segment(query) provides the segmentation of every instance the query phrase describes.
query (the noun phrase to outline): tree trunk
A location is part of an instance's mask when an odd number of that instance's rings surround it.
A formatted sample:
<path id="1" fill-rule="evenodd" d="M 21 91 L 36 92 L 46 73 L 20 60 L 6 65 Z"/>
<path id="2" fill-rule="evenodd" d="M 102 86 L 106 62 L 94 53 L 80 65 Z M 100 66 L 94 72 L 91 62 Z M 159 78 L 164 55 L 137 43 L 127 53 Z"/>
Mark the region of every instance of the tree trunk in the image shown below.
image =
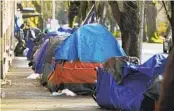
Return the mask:
<path id="1" fill-rule="evenodd" d="M 129 44 L 130 40 L 127 28 L 126 27 L 126 18 L 125 20 L 126 16 L 126 13 L 120 11 L 119 8 L 117 1 L 109 1 L 109 3 L 111 7 L 112 13 L 115 20 L 120 28 L 121 32 L 122 43 L 122 47 L 126 54 L 129 55 L 128 51 L 129 53 Z"/>
<path id="2" fill-rule="evenodd" d="M 127 55 L 129 55 L 129 51 L 130 39 L 129 35 L 127 31 L 123 29 L 121 29 L 121 35 L 122 43 L 122 47 L 126 54 Z"/>
<path id="3" fill-rule="evenodd" d="M 146 18 L 147 28 L 147 32 L 148 40 L 150 41 L 152 37 L 153 37 L 156 30 L 156 24 L 157 10 L 156 6 L 154 5 L 152 1 L 146 1 L 145 3 L 147 7 L 145 9 Z"/>
<path id="4" fill-rule="evenodd" d="M 174 44 L 174 1 L 171 1 L 171 21 L 172 33 L 172 41 Z"/>
<path id="5" fill-rule="evenodd" d="M 88 5 L 88 1 L 81 1 L 80 10 L 81 15 L 81 19 L 82 21 L 85 20 L 87 14 L 85 13 L 87 13 Z"/>
<path id="6" fill-rule="evenodd" d="M 103 17 L 105 4 L 105 1 L 100 1 L 99 3 L 98 1 L 97 13 L 99 21 L 100 24 L 104 24 L 103 21 Z"/>
<path id="7" fill-rule="evenodd" d="M 76 15 L 77 16 L 78 15 L 80 7 L 80 1 L 70 1 L 70 4 L 68 12 L 68 17 L 69 27 L 73 28 L 71 27 L 73 27 L 73 23 Z"/>
<path id="8" fill-rule="evenodd" d="M 147 32 L 146 27 L 147 29 L 146 24 L 146 15 L 144 13 L 144 19 L 143 32 L 143 41 L 146 42 L 148 41 L 147 34 Z"/>
<path id="9" fill-rule="evenodd" d="M 140 47 L 139 47 L 141 42 L 140 42 L 139 38 L 140 24 L 139 13 L 138 2 L 134 1 L 124 1 L 123 3 L 123 7 L 124 11 L 122 12 L 119 10 L 118 3 L 115 1 L 110 2 L 109 0 L 109 3 L 111 7 L 113 15 L 116 21 L 120 28 L 121 32 L 122 43 L 122 47 L 127 55 L 132 56 L 134 56 L 140 58 Z"/>
<path id="10" fill-rule="evenodd" d="M 140 27 L 140 22 L 139 13 L 138 2 L 134 1 L 128 1 L 130 2 L 125 2 L 124 5 L 125 10 L 126 8 L 127 18 L 128 18 L 126 22 L 129 23 L 125 25 L 128 27 L 128 28 L 130 40 L 129 51 L 129 56 L 132 56 L 140 58 L 141 53 L 140 49 L 141 51 L 140 47 L 141 41 L 139 37 Z"/>
<path id="11" fill-rule="evenodd" d="M 68 17 L 69 27 L 73 28 L 71 27 L 73 27 L 73 23 L 75 16 L 75 15 L 70 12 L 68 13 Z"/>

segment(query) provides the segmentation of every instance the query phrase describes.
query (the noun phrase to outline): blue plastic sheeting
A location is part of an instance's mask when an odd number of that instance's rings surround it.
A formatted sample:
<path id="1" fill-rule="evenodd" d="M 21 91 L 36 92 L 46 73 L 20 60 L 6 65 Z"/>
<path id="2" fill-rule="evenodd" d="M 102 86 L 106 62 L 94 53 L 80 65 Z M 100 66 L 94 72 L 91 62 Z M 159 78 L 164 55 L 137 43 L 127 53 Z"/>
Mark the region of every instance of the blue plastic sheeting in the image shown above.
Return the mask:
<path id="1" fill-rule="evenodd" d="M 54 32 L 50 32 L 46 35 L 44 37 L 44 42 L 47 38 L 48 39 L 51 37 L 67 37 L 71 35 L 70 33 L 63 32 L 59 32 L 55 31 Z"/>
<path id="2" fill-rule="evenodd" d="M 123 72 L 124 76 L 125 76 L 131 72 L 132 71 L 138 71 L 145 74 L 146 75 L 150 77 L 153 77 L 154 74 L 161 74 L 161 72 L 164 72 L 165 66 L 165 65 L 167 61 L 166 57 L 164 57 L 164 56 L 160 54 L 157 54 L 151 57 L 151 58 L 141 65 L 135 65 L 127 63 L 125 67 Z"/>
<path id="3" fill-rule="evenodd" d="M 96 101 L 101 108 L 118 109 L 125 111 L 140 111 L 141 104 L 144 97 L 143 94 L 146 90 L 152 83 L 152 81 L 155 75 L 162 74 L 164 71 L 164 67 L 166 63 L 166 59 L 159 55 L 155 55 L 146 62 L 138 67 L 137 70 L 138 71 L 133 71 L 135 72 L 129 70 L 129 72 L 125 78 L 123 80 L 122 84 L 120 85 L 117 84 L 113 76 L 110 74 L 106 72 L 101 68 L 99 67 L 97 72 L 97 76 L 96 95 Z M 139 69 L 138 68 L 142 68 L 140 67 L 147 67 L 152 68 L 149 70 L 153 70 L 153 73 L 149 72 L 152 74 L 149 76 L 148 71 L 147 69 L 145 72 Z M 157 70 L 161 69 L 160 70 L 160 71 Z"/>
<path id="4" fill-rule="evenodd" d="M 60 27 L 60 29 L 59 27 L 57 31 L 62 32 L 64 32 L 72 34 L 73 32 L 73 30 L 71 28 L 67 27 Z"/>
<path id="5" fill-rule="evenodd" d="M 49 37 L 54 37 L 58 35 L 58 32 L 56 31 L 52 31 L 54 32 L 49 32 L 44 36 L 44 40 L 51 38 Z"/>
<path id="6" fill-rule="evenodd" d="M 18 23 L 18 18 L 19 17 L 15 16 L 15 26 L 14 24 L 15 28 L 14 27 L 15 31 L 16 32 L 20 31 L 20 27 Z"/>
<path id="7" fill-rule="evenodd" d="M 35 45 L 33 41 L 34 40 L 28 40 L 26 46 L 28 48 L 29 48 L 27 55 L 27 58 L 29 61 L 33 50 L 34 45 Z"/>
<path id="8" fill-rule="evenodd" d="M 46 54 L 45 54 L 49 39 L 45 40 L 41 47 L 40 47 L 38 52 L 37 52 L 34 62 L 35 60 L 35 73 L 41 74 L 43 71 L 43 65 L 45 57 Z"/>
<path id="9" fill-rule="evenodd" d="M 88 24 L 81 27 L 63 42 L 60 46 L 56 48 L 55 55 L 55 59 L 58 60 L 70 60 L 68 61 L 75 60 L 79 60 L 85 62 L 104 62 L 109 58 L 115 56 L 125 56 L 125 54 L 123 50 L 120 46 L 116 39 L 113 36 L 105 27 L 99 24 Z"/>

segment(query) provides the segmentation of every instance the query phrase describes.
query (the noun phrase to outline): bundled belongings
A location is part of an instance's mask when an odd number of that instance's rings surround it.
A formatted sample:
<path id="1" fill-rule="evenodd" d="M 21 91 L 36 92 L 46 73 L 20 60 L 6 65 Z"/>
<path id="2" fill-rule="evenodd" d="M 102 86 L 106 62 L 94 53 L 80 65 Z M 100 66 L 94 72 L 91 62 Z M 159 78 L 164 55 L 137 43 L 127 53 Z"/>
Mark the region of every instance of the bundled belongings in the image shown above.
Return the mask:
<path id="1" fill-rule="evenodd" d="M 24 29 L 24 38 L 26 43 L 26 47 L 29 49 L 27 55 L 27 59 L 30 60 L 31 60 L 31 55 L 34 45 L 35 47 L 35 41 L 34 43 L 35 39 L 38 39 L 41 33 L 41 30 L 38 28 L 26 28 L 28 29 Z"/>
<path id="2" fill-rule="evenodd" d="M 103 26 L 99 24 L 88 24 L 81 27 L 69 37 L 62 42 L 59 47 L 56 48 L 55 53 L 55 64 L 54 71 L 49 75 L 48 82 L 48 88 L 52 91 L 57 91 L 62 89 L 66 89 L 66 88 L 76 93 L 77 94 L 91 94 L 91 92 L 95 85 L 94 84 L 96 79 L 96 67 L 101 66 L 102 66 L 103 61 L 104 63 L 108 58 L 116 56 L 125 56 L 125 54 L 123 50 L 120 46 L 118 42 L 108 30 Z"/>
<path id="3" fill-rule="evenodd" d="M 31 56 L 33 49 L 33 48 L 35 45 L 32 39 L 29 39 L 26 44 L 26 47 L 30 50 L 28 50 L 27 54 L 26 58 L 27 56 L 27 60 L 31 60 Z"/>
<path id="4" fill-rule="evenodd" d="M 16 57 L 17 56 L 23 56 L 23 52 L 26 48 L 25 45 L 25 41 L 23 40 L 20 41 L 19 40 L 16 46 L 14 52 Z"/>
<path id="5" fill-rule="evenodd" d="M 45 34 L 43 33 L 39 33 L 41 34 L 38 34 L 34 40 L 29 40 L 28 43 L 27 48 L 28 46 L 29 50 L 27 54 L 27 58 L 28 60 L 32 60 L 33 56 L 33 55 L 36 51 L 37 48 L 38 50 L 38 46 L 39 48 L 44 41 L 43 39 L 45 36 Z"/>
<path id="6" fill-rule="evenodd" d="M 145 104 L 146 103 L 147 105 L 146 97 L 148 97 L 155 100 L 158 99 L 159 95 L 159 90 L 156 83 L 157 83 L 155 78 L 159 75 L 163 74 L 165 67 L 166 62 L 166 58 L 162 55 L 154 55 L 153 57 L 148 60 L 144 64 L 138 65 L 133 64 L 129 62 L 125 62 L 123 66 L 121 69 L 117 68 L 114 70 L 121 70 L 122 74 L 121 75 L 122 78 L 120 84 L 115 78 L 112 72 L 110 72 L 106 71 L 105 67 L 103 68 L 99 67 L 97 73 L 97 80 L 95 92 L 93 96 L 96 101 L 101 108 L 108 109 L 118 109 L 124 111 L 152 111 L 154 110 L 149 110 Z M 151 101 L 153 105 L 148 107 L 152 108 L 154 105 L 153 101 L 149 100 Z"/>

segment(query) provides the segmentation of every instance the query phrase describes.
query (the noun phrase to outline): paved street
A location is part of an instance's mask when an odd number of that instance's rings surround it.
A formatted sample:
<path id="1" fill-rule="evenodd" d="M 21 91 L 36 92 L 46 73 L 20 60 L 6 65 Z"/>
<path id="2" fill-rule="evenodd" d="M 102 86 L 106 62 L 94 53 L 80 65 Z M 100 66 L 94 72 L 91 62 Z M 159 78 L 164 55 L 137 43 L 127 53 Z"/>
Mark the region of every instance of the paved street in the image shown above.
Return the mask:
<path id="1" fill-rule="evenodd" d="M 142 57 L 141 61 L 142 63 L 149 59 L 151 57 L 155 54 L 163 54 L 165 56 L 166 56 L 168 55 L 163 53 L 163 45 L 162 44 L 148 43 L 143 43 L 142 48 Z M 119 43 L 121 46 L 121 42 L 119 39 Z"/>
<path id="2" fill-rule="evenodd" d="M 5 97 L 1 100 L 2 104 L 1 110 L 4 111 L 28 111 L 39 110 L 46 111 L 50 110 L 61 111 L 75 111 L 79 110 L 84 111 L 105 111 L 101 109 L 100 109 L 96 103 L 95 103 L 91 97 L 80 97 L 82 96 L 74 97 L 55 97 L 51 96 L 51 93 L 45 88 L 41 86 L 38 80 L 29 80 L 25 78 L 34 72 L 27 66 L 28 62 L 27 63 L 26 58 L 16 57 L 13 61 L 12 67 L 9 72 L 7 76 L 7 80 L 11 81 L 11 85 L 10 83 L 2 86 L 2 92 L 5 92 Z M 156 53 L 162 53 L 162 44 L 152 44 L 144 43 L 143 46 L 143 56 L 142 54 L 143 61 L 147 60 L 151 56 Z"/>
<path id="3" fill-rule="evenodd" d="M 155 54 L 162 54 L 163 53 L 163 45 L 161 44 L 156 44 L 144 43 L 142 47 L 143 48 L 142 53 L 142 62 L 143 62 L 147 60 L 152 56 Z M 167 54 L 163 54 L 165 56 L 167 56 Z"/>

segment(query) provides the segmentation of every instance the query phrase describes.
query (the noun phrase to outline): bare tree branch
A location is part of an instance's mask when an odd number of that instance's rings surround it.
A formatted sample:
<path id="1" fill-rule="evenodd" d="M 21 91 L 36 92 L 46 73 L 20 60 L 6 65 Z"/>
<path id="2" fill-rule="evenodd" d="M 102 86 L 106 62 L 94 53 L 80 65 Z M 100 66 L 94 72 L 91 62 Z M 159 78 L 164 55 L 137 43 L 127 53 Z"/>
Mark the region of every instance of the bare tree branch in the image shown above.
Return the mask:
<path id="1" fill-rule="evenodd" d="M 164 6 L 167 17 L 171 25 L 171 17 L 169 16 L 167 8 L 164 1 L 162 1 L 163 5 Z"/>
<path id="2" fill-rule="evenodd" d="M 163 5 L 161 5 L 161 6 L 158 10 L 159 13 L 163 8 Z"/>

